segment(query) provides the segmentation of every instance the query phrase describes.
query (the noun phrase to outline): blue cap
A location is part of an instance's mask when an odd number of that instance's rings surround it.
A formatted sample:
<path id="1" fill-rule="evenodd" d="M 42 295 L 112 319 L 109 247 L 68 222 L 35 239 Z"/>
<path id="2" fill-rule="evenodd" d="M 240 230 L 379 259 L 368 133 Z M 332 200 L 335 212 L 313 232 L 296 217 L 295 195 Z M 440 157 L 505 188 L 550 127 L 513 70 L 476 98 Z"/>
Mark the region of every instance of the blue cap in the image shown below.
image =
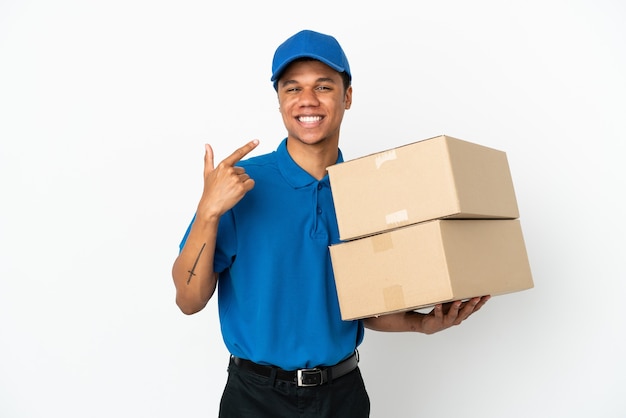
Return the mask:
<path id="1" fill-rule="evenodd" d="M 346 72 L 351 81 L 351 74 L 349 64 L 347 58 L 338 42 L 334 37 L 313 31 L 309 30 L 302 30 L 289 38 L 279 46 L 275 52 L 272 64 L 272 75 L 271 80 L 276 88 L 277 82 L 283 71 L 295 60 L 302 58 L 311 58 L 319 61 L 327 65 L 338 72 Z"/>

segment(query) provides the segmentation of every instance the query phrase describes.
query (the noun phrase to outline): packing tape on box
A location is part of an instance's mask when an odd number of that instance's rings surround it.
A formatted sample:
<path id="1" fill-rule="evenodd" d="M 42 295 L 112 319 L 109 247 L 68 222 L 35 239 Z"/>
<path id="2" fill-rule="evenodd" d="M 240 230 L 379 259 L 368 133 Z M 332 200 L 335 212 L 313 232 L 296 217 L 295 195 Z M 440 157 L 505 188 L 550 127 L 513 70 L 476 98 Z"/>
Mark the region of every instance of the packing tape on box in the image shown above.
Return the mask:
<path id="1" fill-rule="evenodd" d="M 371 245 L 372 243 L 372 248 L 374 253 L 385 251 L 393 248 L 393 241 L 390 234 L 386 233 L 381 234 L 370 237 Z"/>
<path id="2" fill-rule="evenodd" d="M 397 159 L 396 149 L 391 149 L 393 150 L 386 151 L 381 153 L 376 156 L 375 161 L 376 168 L 379 169 L 385 162 Z"/>
<path id="3" fill-rule="evenodd" d="M 386 223 L 388 225 L 400 226 L 400 224 L 407 222 L 409 218 L 407 209 L 402 210 L 387 214 L 385 217 Z"/>
<path id="4" fill-rule="evenodd" d="M 385 309 L 389 311 L 399 310 L 405 307 L 404 295 L 403 291 L 402 286 L 398 285 L 393 285 L 383 289 L 383 294 L 385 306 Z"/>

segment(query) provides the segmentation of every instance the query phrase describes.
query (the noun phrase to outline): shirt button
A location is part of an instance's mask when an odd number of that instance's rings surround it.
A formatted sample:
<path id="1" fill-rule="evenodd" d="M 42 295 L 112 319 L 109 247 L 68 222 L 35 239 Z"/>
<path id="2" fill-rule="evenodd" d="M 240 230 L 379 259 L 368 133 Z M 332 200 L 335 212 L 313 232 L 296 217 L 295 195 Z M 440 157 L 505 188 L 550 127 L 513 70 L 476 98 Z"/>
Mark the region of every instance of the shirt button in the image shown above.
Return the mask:
<path id="1" fill-rule="evenodd" d="M 322 183 L 318 183 L 317 189 L 320 190 L 323 188 L 323 184 Z"/>
<path id="2" fill-rule="evenodd" d="M 320 215 L 322 214 L 322 210 L 318 205 L 317 210 L 317 214 Z"/>

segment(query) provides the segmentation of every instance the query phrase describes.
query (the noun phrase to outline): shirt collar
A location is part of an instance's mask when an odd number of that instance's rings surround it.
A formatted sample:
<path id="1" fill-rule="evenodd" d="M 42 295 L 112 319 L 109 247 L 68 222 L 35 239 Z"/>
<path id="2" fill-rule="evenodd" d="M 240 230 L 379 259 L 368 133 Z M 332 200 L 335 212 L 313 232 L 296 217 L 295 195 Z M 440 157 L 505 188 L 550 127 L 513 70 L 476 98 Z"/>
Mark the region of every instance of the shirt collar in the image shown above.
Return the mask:
<path id="1" fill-rule="evenodd" d="M 287 182 L 289 184 L 294 188 L 300 188 L 305 187 L 317 182 L 317 179 L 316 179 L 303 169 L 292 159 L 287 149 L 287 137 L 280 144 L 276 152 L 278 165 L 281 174 Z M 338 150 L 338 157 L 336 163 L 344 162 L 341 150 Z M 328 182 L 328 174 L 320 181 Z"/>

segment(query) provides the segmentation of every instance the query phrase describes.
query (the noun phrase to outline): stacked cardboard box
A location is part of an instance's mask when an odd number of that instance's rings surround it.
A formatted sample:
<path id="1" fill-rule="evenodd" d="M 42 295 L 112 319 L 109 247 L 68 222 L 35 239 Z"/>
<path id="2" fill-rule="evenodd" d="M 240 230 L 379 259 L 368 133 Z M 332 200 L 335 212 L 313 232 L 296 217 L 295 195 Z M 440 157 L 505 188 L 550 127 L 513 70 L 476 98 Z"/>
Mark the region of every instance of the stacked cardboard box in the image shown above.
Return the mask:
<path id="1" fill-rule="evenodd" d="M 422 308 L 439 303 L 485 295 L 499 295 L 533 288 L 533 283 L 520 224 L 516 198 L 505 152 L 443 135 L 330 166 L 328 170 L 342 243 L 330 247 L 342 318 L 348 320 Z"/>

